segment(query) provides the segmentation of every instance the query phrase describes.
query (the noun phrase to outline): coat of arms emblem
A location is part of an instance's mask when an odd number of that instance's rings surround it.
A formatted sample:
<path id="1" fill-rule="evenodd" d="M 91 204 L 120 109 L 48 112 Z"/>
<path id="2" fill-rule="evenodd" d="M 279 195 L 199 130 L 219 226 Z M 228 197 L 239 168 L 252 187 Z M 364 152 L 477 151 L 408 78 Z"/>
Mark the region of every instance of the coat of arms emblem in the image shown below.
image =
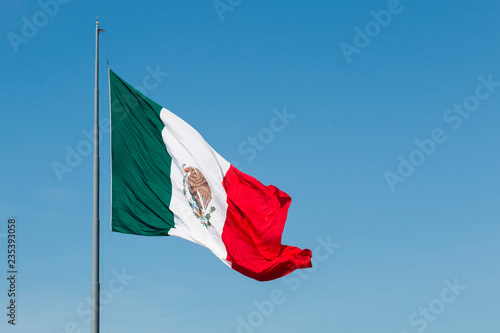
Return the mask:
<path id="1" fill-rule="evenodd" d="M 192 210 L 195 217 L 199 220 L 201 224 L 207 228 L 212 225 L 210 222 L 211 214 L 217 209 L 213 206 L 209 207 L 209 204 L 212 198 L 210 186 L 202 172 L 197 168 L 184 164 L 182 165 L 183 175 L 183 193 L 187 200 Z"/>

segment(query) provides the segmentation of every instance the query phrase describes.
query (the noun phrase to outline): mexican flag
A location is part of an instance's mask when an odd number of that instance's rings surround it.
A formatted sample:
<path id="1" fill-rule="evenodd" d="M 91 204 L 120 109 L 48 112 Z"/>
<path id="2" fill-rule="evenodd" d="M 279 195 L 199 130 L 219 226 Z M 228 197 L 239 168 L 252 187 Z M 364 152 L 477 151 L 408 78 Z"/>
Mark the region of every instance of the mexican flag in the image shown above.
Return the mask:
<path id="1" fill-rule="evenodd" d="M 266 187 L 254 178 L 241 172 L 218 154 L 201 136 L 198 132 L 181 119 L 145 96 L 109 70 L 111 117 L 112 207 L 111 222 L 113 231 L 130 234 L 149 236 L 177 236 L 206 247 L 228 266 L 245 275 L 260 281 L 272 280 L 283 276 L 299 268 L 311 267 L 311 251 L 281 244 L 281 239 L 291 199 L 286 193 L 271 185 Z"/>

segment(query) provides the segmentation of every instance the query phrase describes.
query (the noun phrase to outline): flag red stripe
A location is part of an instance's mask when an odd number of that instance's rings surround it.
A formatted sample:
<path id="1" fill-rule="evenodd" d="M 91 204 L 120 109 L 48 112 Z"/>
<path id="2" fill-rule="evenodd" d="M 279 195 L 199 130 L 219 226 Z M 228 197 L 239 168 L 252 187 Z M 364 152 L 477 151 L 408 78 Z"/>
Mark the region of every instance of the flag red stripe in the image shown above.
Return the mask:
<path id="1" fill-rule="evenodd" d="M 245 275 L 260 281 L 272 280 L 283 276 L 299 268 L 306 268 L 311 267 L 311 251 L 307 249 L 303 250 L 298 248 L 281 244 L 281 239 L 291 199 L 286 193 L 271 185 L 265 186 L 254 178 L 231 166 L 224 177 L 223 185 L 226 192 L 228 205 L 226 219 L 221 237 L 227 249 L 227 260 L 232 263 L 232 268 Z"/>

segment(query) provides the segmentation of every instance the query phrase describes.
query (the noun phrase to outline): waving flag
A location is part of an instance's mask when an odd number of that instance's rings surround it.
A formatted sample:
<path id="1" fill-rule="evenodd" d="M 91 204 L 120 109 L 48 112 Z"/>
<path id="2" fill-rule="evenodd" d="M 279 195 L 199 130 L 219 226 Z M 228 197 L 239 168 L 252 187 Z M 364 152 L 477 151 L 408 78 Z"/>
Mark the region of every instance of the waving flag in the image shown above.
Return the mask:
<path id="1" fill-rule="evenodd" d="M 291 199 L 287 194 L 272 185 L 266 187 L 254 178 L 241 172 L 213 150 L 197 131 L 177 116 L 140 93 L 110 70 L 109 70 L 111 114 L 112 201 L 112 230 L 117 232 L 149 236 L 177 236 L 206 247 L 231 268 L 247 276 L 260 281 L 271 280 L 285 275 L 298 268 L 311 267 L 311 251 L 281 244 L 281 239 Z"/>

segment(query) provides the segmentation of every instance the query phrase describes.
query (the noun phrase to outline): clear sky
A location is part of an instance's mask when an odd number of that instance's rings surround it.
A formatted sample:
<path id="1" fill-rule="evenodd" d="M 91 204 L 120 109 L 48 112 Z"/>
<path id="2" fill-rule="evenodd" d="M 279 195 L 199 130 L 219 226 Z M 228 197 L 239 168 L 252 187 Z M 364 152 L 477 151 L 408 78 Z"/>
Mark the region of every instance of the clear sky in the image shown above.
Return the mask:
<path id="1" fill-rule="evenodd" d="M 88 306 L 91 284 L 92 162 L 88 136 L 93 126 L 95 14 L 99 13 L 101 36 L 100 104 L 103 136 L 101 148 L 102 333 L 217 332 L 334 332 L 351 333 L 492 332 L 500 327 L 500 225 L 499 132 L 500 118 L 500 4 L 495 1 L 454 0 L 438 1 L 251 1 L 247 0 L 193 1 L 42 0 L 38 1 L 3 1 L 0 13 L 1 104 L 0 267 L 7 277 L 7 218 L 17 218 L 17 326 L 7 324 L 8 280 L 0 281 L 0 325 L 1 332 L 77 333 L 90 331 Z M 261 284 L 228 268 L 206 249 L 176 237 L 151 238 L 111 233 L 109 226 L 109 120 L 107 61 L 117 74 L 192 125 L 225 158 L 264 183 L 275 185 L 293 197 L 282 243 L 313 250 L 314 268 Z M 273 118 L 288 113 L 279 130 L 269 131 Z"/>

